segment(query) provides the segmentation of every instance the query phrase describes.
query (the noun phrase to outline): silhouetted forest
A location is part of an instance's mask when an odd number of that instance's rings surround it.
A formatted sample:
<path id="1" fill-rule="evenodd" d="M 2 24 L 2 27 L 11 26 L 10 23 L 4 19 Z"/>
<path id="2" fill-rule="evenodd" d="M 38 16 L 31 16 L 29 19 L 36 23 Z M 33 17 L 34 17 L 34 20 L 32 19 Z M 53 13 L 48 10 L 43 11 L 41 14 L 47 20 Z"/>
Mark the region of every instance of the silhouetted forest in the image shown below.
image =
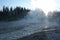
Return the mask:
<path id="1" fill-rule="evenodd" d="M 59 25 L 60 23 L 60 12 L 53 12 L 52 19 L 58 23 Z"/>
<path id="2" fill-rule="evenodd" d="M 53 22 L 58 22 L 56 23 L 60 24 L 60 11 L 53 11 L 55 12 L 50 12 L 48 19 Z"/>
<path id="3" fill-rule="evenodd" d="M 25 8 L 19 7 L 17 7 L 13 9 L 12 7 L 10 8 L 3 6 L 3 10 L 0 10 L 0 21 L 8 21 L 17 20 L 17 18 L 23 19 L 21 18 L 24 18 L 27 14 L 28 16 L 28 12 L 31 10 Z"/>

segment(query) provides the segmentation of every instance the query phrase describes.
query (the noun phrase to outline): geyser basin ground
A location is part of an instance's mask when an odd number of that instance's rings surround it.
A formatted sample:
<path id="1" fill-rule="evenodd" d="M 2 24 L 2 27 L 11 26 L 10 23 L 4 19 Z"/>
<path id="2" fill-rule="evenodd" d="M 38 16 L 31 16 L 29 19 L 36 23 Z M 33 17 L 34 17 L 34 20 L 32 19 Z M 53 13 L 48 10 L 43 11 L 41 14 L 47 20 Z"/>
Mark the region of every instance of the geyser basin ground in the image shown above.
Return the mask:
<path id="1" fill-rule="evenodd" d="M 40 32 L 35 33 L 28 36 L 26 36 L 22 38 L 16 39 L 19 40 L 60 40 L 59 36 L 60 38 L 60 29 L 58 28 L 48 28 L 50 29 L 46 29 Z"/>

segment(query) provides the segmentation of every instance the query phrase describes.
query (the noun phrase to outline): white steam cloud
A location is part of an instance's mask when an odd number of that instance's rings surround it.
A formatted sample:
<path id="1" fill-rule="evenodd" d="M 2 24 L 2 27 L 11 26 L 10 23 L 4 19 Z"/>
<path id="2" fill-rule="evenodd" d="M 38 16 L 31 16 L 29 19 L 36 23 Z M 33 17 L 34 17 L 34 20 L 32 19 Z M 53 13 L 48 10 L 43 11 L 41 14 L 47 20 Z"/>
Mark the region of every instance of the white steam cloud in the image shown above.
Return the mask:
<path id="1" fill-rule="evenodd" d="M 55 0 L 31 0 L 31 4 L 33 7 L 33 9 L 38 8 L 40 9 L 41 8 L 45 13 L 47 16 L 48 11 L 52 11 L 55 10 L 56 6 L 56 4 Z"/>

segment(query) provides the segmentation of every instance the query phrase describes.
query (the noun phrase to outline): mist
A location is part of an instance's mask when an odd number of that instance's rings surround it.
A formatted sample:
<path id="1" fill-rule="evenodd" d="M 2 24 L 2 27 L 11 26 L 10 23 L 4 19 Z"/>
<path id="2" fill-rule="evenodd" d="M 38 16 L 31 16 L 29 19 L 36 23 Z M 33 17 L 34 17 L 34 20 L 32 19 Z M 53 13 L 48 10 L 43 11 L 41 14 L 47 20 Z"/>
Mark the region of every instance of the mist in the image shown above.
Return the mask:
<path id="1" fill-rule="evenodd" d="M 48 26 L 53 26 L 58 25 L 56 21 L 54 22 L 49 21 L 52 17 L 52 13 L 48 13 L 48 16 L 46 16 L 44 12 L 42 12 L 44 11 L 40 9 L 37 9 L 33 10 L 27 13 L 29 14 L 26 16 L 24 16 L 26 17 L 20 20 L 20 18 L 17 19 L 19 20 L 14 21 L 12 21 L 8 22 L 10 21 L 6 22 L 2 21 L 2 23 L 0 20 L 0 25 L 1 27 L 0 28 L 4 28 L 9 27 L 7 28 L 15 27 L 23 25 L 28 25 L 33 24 L 31 25 L 36 24 L 37 24 L 41 26 L 43 25 L 45 27 L 46 26 L 50 27 Z M 53 19 L 52 18 L 52 20 L 53 20 Z"/>
<path id="2" fill-rule="evenodd" d="M 28 12 L 28 15 L 24 18 L 21 20 L 14 21 L 6 22 L 3 23 L 2 21 L 3 24 L 1 24 L 0 25 L 1 27 L 4 23 L 4 25 L 8 26 L 7 25 L 9 26 L 14 25 L 14 26 L 22 25 L 26 25 L 32 23 L 43 23 L 46 17 L 45 18 L 45 13 L 41 10 L 40 9 L 36 9 L 36 10 Z M 11 24 L 9 25 L 7 24 Z M 18 17 L 18 19 L 19 19 L 19 18 Z M 2 22 L 0 22 L 0 23 L 1 23 Z M 15 24 L 16 24 L 17 25 L 15 25 Z"/>
<path id="3" fill-rule="evenodd" d="M 20 19 L 20 18 L 17 18 L 18 20 L 14 20 L 14 21 L 0 21 L 0 34 L 1 36 L 0 37 L 2 37 L 2 38 L 0 38 L 2 40 L 4 38 L 5 35 L 7 40 L 11 40 L 14 37 L 14 39 L 23 38 L 25 36 L 27 36 L 37 32 L 42 32 L 43 29 L 48 29 L 48 28 L 56 28 L 59 27 L 59 20 L 56 20 L 56 19 L 59 19 L 59 12 L 56 12 L 56 13 L 58 13 L 58 14 L 56 14 L 57 15 L 57 17 L 55 16 L 55 12 L 49 12 L 47 16 L 45 15 L 44 11 L 40 9 L 31 10 L 30 12 L 28 12 L 28 14 L 24 18 Z M 9 33 L 10 35 L 8 35 Z M 55 19 L 55 18 L 57 18 Z M 2 36 L 2 35 L 4 35 Z M 12 37 L 10 38 L 10 37 Z M 23 33 L 23 34 L 22 33 Z M 14 35 L 13 35 L 14 34 Z M 47 34 L 46 34 L 47 35 Z"/>

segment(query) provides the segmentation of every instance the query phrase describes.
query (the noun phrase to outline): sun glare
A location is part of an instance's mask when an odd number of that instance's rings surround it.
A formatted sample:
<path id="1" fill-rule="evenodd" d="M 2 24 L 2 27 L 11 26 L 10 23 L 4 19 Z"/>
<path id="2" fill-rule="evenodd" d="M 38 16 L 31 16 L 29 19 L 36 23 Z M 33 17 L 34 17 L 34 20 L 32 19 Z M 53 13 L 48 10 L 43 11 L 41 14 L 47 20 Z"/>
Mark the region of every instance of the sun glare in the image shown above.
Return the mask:
<path id="1" fill-rule="evenodd" d="M 45 12 L 46 16 L 48 15 L 48 11 L 52 11 L 56 9 L 55 8 L 56 4 L 54 0 L 31 0 L 31 5 L 32 3 L 33 8 L 39 8 L 43 10 Z"/>

